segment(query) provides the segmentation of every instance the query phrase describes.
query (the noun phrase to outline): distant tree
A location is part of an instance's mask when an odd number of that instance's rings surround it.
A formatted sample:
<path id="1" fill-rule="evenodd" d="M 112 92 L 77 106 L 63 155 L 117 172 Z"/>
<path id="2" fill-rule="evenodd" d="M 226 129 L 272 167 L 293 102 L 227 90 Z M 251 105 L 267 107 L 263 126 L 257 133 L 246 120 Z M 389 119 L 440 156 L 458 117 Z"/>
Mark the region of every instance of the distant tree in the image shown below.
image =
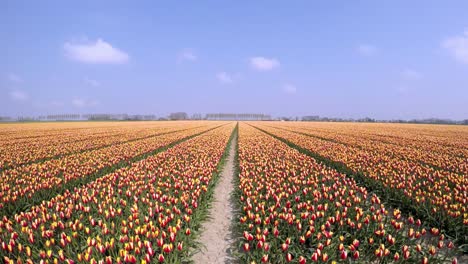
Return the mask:
<path id="1" fill-rule="evenodd" d="M 196 113 L 192 115 L 191 119 L 194 120 L 201 120 L 202 119 L 202 115 L 198 113 Z"/>
<path id="2" fill-rule="evenodd" d="M 171 120 L 187 120 L 188 118 L 188 114 L 184 112 L 174 112 L 176 113 L 171 113 L 168 118 Z"/>

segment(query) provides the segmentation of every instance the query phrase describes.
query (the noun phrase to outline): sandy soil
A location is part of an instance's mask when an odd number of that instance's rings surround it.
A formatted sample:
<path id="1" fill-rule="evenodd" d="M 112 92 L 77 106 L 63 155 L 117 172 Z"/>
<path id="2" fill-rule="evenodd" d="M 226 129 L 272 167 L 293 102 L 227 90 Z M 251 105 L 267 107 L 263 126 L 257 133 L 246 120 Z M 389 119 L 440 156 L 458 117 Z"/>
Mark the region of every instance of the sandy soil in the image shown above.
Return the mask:
<path id="1" fill-rule="evenodd" d="M 233 181 L 234 173 L 234 162 L 236 138 L 231 141 L 231 146 L 230 151 L 223 169 L 217 184 L 214 190 L 212 205 L 209 212 L 209 218 L 206 222 L 202 224 L 202 232 L 199 241 L 202 245 L 199 251 L 195 252 L 193 259 L 195 263 L 229 263 L 233 262 L 229 253 L 232 240 L 230 228 L 233 216 L 233 207 L 230 200 L 231 193 L 234 189 Z"/>

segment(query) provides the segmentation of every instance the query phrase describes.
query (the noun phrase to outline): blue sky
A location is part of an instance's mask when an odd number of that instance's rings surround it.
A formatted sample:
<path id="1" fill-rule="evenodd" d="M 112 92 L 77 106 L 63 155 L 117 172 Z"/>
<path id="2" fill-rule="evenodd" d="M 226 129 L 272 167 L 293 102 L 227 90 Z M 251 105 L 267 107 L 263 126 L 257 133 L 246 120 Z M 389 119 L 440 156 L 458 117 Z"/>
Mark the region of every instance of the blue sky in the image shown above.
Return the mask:
<path id="1" fill-rule="evenodd" d="M 36 1 L 6 0 L 0 2 L 0 115 L 27 115 L 73 113 L 135 113 L 165 115 L 174 111 L 185 111 L 189 113 L 244 112 L 267 113 L 276 116 L 292 116 L 313 115 L 356 118 L 368 116 L 381 119 L 434 117 L 458 119 L 468 119 L 468 1 L 462 1 L 181 1 Z"/>

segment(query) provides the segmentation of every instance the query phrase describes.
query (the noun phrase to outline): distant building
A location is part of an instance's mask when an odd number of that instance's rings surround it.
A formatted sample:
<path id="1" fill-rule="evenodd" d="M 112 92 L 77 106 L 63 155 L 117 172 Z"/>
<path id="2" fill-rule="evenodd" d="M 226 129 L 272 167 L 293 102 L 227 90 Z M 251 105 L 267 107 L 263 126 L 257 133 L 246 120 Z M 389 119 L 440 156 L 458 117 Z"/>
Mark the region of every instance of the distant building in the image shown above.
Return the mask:
<path id="1" fill-rule="evenodd" d="M 79 114 L 56 114 L 54 115 L 40 116 L 39 119 L 44 119 L 50 121 L 56 121 L 73 120 L 79 120 L 81 119 L 81 115 Z"/>
<path id="2" fill-rule="evenodd" d="M 318 121 L 320 120 L 320 116 L 316 115 L 312 116 L 304 116 L 302 117 L 302 121 Z"/>
<path id="3" fill-rule="evenodd" d="M 18 116 L 17 119 L 17 121 L 21 122 L 25 122 L 34 121 L 37 119 L 35 117 L 27 116 Z"/>
<path id="4" fill-rule="evenodd" d="M 367 122 L 367 123 L 371 122 L 375 122 L 375 119 L 374 119 L 368 117 L 364 117 L 366 118 L 358 119 L 357 122 Z"/>
<path id="5" fill-rule="evenodd" d="M 117 120 L 115 121 L 124 120 L 130 120 L 134 121 L 145 120 L 155 120 L 158 118 L 154 115 L 141 115 L 115 114 L 87 114 L 82 116 L 84 119 L 96 121 L 100 121 Z"/>
<path id="6" fill-rule="evenodd" d="M 237 120 L 254 121 L 267 120 L 271 120 L 271 116 L 270 115 L 262 114 L 251 114 L 247 113 L 243 114 L 225 113 L 214 113 L 212 114 L 206 114 L 206 119 L 209 120 Z"/>

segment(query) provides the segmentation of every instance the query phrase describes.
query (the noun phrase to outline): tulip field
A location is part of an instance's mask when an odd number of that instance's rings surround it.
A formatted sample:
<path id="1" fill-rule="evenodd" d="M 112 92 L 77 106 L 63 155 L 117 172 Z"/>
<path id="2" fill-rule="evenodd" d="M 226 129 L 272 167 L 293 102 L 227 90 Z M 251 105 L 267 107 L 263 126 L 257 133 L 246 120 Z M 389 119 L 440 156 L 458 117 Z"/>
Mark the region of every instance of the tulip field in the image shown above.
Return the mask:
<path id="1" fill-rule="evenodd" d="M 373 192 L 372 186 L 357 183 L 355 179 L 330 167 L 308 155 L 302 153 L 284 142 L 283 138 L 318 151 L 331 151 L 330 147 L 309 144 L 309 137 L 302 137 L 303 134 L 289 132 L 290 127 L 281 123 L 259 123 L 241 124 L 239 130 L 239 183 L 241 206 L 241 214 L 239 228 L 242 232 L 242 262 L 301 263 L 327 263 L 331 261 L 341 262 L 378 263 L 457 263 L 457 258 L 450 257 L 450 253 L 455 246 L 439 228 L 425 226 L 425 221 L 406 213 L 399 209 L 386 207 L 385 202 Z M 466 235 L 466 221 L 460 221 L 460 230 Z M 462 215 L 466 220 L 466 208 L 458 207 Z M 343 153 L 336 153 L 337 157 L 348 154 L 346 149 L 341 149 Z M 380 163 L 376 163 L 372 167 L 379 168 Z M 463 195 L 467 196 L 465 184 Z M 400 186 L 409 189 L 411 185 Z M 404 202 L 406 197 L 401 197 Z"/>
<path id="2" fill-rule="evenodd" d="M 180 262 L 187 254 L 186 245 L 191 233 L 191 228 L 200 217 L 197 209 L 207 193 L 234 128 L 235 122 L 208 122 L 210 123 L 170 124 L 172 132 L 122 145 L 114 145 L 116 149 L 101 148 L 99 153 L 82 152 L 69 156 L 62 162 L 62 158 L 46 161 L 51 164 L 48 170 L 41 170 L 46 166 L 42 163 L 31 169 L 26 165 L 18 167 L 14 173 L 9 173 L 10 169 L 3 171 L 1 182 L 2 206 L 13 205 L 23 197 L 34 196 L 34 193 L 55 192 L 55 196 L 50 199 L 44 199 L 38 204 L 17 213 L 10 213 L 6 209 L 0 223 L 0 253 L 4 262 L 21 263 L 53 263 L 57 262 L 70 263 L 123 263 Z M 84 181 L 74 181 L 75 178 L 85 179 L 94 170 L 104 166 L 110 166 L 121 159 L 125 159 L 179 141 L 174 146 L 83 184 Z M 65 185 L 69 188 L 59 192 L 59 185 Z M 65 184 L 72 181 L 74 186 Z"/>
<path id="3" fill-rule="evenodd" d="M 330 133 L 330 129 L 317 131 L 310 125 L 301 126 L 295 125 L 279 127 L 263 125 L 262 129 L 318 156 L 328 163 L 332 163 L 350 175 L 355 175 L 357 179 L 372 190 L 380 190 L 379 194 L 393 201 L 393 205 L 407 210 L 419 217 L 424 219 L 430 224 L 440 229 L 445 229 L 451 236 L 462 244 L 468 243 L 468 132 L 466 128 L 456 128 L 452 131 L 430 131 L 424 130 L 432 127 L 412 127 L 421 131 L 413 132 L 410 127 L 402 131 L 397 130 L 390 136 L 384 139 L 380 138 L 373 138 L 372 134 L 363 136 L 352 131 L 346 126 L 340 127 L 341 131 L 336 129 Z M 422 139 L 413 140 L 410 144 L 406 141 L 411 137 L 411 133 L 422 133 L 416 135 Z"/>
<path id="4" fill-rule="evenodd" d="M 468 126 L 456 126 L 299 122 L 169 121 L 152 122 L 91 122 L 0 124 L 0 260 L 8 263 L 190 263 L 197 243 L 201 222 L 217 220 L 207 218 L 213 193 L 231 147 L 235 149 L 234 188 L 231 192 L 233 207 L 232 234 L 234 238 L 232 258 L 239 263 L 466 263 L 468 230 Z"/>

